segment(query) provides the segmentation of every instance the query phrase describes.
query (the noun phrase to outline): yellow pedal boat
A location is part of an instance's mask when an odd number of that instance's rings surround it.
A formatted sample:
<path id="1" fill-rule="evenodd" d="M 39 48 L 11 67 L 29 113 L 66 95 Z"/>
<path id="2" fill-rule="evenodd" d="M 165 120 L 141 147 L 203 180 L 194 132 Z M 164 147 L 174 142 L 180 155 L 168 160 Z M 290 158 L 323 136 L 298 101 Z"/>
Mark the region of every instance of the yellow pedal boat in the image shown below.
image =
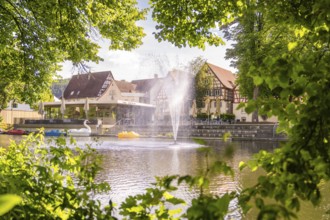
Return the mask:
<path id="1" fill-rule="evenodd" d="M 141 136 L 137 133 L 132 131 L 128 132 L 125 131 L 118 133 L 118 138 L 138 138 Z"/>

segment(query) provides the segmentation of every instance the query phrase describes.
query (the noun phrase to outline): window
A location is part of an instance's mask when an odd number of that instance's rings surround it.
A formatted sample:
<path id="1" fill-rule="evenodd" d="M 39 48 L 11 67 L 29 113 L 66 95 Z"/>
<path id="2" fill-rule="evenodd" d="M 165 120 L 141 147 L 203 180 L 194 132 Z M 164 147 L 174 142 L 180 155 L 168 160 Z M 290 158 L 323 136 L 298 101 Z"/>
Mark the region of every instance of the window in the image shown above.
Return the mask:
<path id="1" fill-rule="evenodd" d="M 214 94 L 213 90 L 207 90 L 206 95 L 209 96 L 213 96 L 213 92 Z"/>
<path id="2" fill-rule="evenodd" d="M 221 90 L 219 89 L 215 89 L 214 92 L 215 96 L 221 96 Z"/>
<path id="3" fill-rule="evenodd" d="M 71 91 L 70 95 L 72 96 L 74 93 L 74 91 Z"/>

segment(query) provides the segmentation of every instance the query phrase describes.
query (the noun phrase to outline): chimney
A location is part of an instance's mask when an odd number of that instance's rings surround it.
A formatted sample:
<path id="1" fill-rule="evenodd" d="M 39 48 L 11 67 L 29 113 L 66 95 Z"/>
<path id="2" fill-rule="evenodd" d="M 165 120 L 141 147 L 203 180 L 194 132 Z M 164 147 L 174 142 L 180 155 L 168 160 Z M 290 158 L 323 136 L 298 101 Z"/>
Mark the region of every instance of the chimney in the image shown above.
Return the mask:
<path id="1" fill-rule="evenodd" d="M 158 78 L 158 74 L 154 74 L 154 78 L 157 79 Z"/>

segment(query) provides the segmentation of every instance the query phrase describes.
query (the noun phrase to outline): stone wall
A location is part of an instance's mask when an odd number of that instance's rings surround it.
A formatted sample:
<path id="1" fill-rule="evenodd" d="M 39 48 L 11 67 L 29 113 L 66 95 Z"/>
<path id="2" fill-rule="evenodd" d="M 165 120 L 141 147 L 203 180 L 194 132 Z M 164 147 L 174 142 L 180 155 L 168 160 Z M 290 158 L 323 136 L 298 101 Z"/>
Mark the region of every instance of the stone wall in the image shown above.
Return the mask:
<path id="1" fill-rule="evenodd" d="M 200 125 L 192 126 L 191 130 L 189 135 L 188 131 L 182 130 L 180 135 L 188 135 L 194 137 L 222 138 L 225 133 L 230 133 L 231 138 L 234 139 L 246 140 L 251 139 L 249 140 L 260 139 L 284 139 L 287 137 L 283 134 L 276 133 L 277 124 L 230 124 L 228 125 Z"/>
<path id="2" fill-rule="evenodd" d="M 202 138 L 222 138 L 225 133 L 230 133 L 231 139 L 242 140 L 259 140 L 272 139 L 279 140 L 286 139 L 286 135 L 276 133 L 277 124 L 223 124 L 219 125 L 202 125 L 180 126 L 178 134 L 178 138 L 187 138 L 191 137 Z M 172 126 L 117 126 L 104 133 L 115 136 L 120 132 L 123 131 L 134 131 L 144 136 L 171 136 L 172 132 Z"/>
<path id="3" fill-rule="evenodd" d="M 230 133 L 230 137 L 234 140 L 285 140 L 287 135 L 276 133 L 277 124 L 262 124 L 242 123 L 240 124 L 221 124 L 207 125 L 203 124 L 197 125 L 185 125 L 179 127 L 178 138 L 203 138 L 222 139 L 225 133 Z M 173 135 L 171 126 L 167 125 L 148 125 L 150 126 L 142 125 L 118 125 L 108 128 L 101 126 L 97 128 L 97 121 L 91 119 L 89 125 L 91 128 L 94 135 L 117 136 L 118 133 L 124 131 L 132 131 L 136 132 L 142 136 L 149 137 L 172 137 Z M 50 120 L 46 123 L 40 123 L 46 120 L 29 120 L 32 122 L 18 125 L 16 127 L 32 131 L 44 126 L 45 130 L 54 129 L 64 129 L 79 128 L 83 127 L 83 120 L 75 120 L 66 119 L 62 120 Z"/>

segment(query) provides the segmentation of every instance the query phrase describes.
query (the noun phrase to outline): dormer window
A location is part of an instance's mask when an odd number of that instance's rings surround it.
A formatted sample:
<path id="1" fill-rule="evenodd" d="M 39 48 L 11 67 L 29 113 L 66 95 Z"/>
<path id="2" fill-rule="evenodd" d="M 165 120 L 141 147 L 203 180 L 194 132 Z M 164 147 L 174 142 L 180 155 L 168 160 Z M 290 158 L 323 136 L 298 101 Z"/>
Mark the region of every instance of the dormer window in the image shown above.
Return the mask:
<path id="1" fill-rule="evenodd" d="M 77 91 L 77 95 L 81 94 L 80 93 L 80 91 Z"/>
<path id="2" fill-rule="evenodd" d="M 74 91 L 71 91 L 70 95 L 72 96 L 74 93 Z"/>

